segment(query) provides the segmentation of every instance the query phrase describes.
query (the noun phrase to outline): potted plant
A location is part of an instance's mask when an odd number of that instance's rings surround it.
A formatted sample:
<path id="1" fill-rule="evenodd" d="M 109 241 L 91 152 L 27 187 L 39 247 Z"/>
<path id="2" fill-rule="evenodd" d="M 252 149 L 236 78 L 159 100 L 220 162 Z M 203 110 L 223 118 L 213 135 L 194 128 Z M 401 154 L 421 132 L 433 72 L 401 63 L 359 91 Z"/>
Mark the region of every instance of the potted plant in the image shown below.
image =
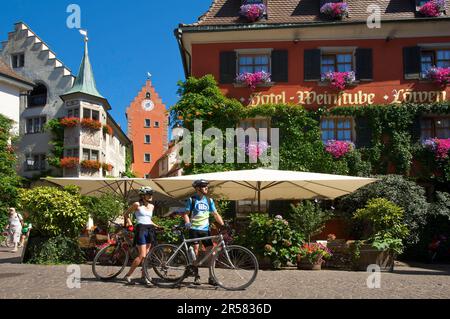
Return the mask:
<path id="1" fill-rule="evenodd" d="M 111 172 L 113 169 L 113 165 L 108 163 L 102 163 L 101 165 L 103 170 L 109 172 Z"/>
<path id="2" fill-rule="evenodd" d="M 296 205 L 291 205 L 291 211 L 289 219 L 293 229 L 305 235 L 307 241 L 304 245 L 300 247 L 300 252 L 297 256 L 297 266 L 302 269 L 320 269 L 325 257 L 326 258 L 331 257 L 331 252 L 324 246 L 320 244 L 311 244 L 311 237 L 321 232 L 325 225 L 326 221 L 330 219 L 332 215 L 328 212 L 321 209 L 317 202 L 305 201 Z"/>
<path id="3" fill-rule="evenodd" d="M 321 81 L 323 82 L 327 82 L 334 88 L 340 91 L 344 90 L 355 83 L 356 79 L 355 77 L 355 73 L 353 71 L 345 72 L 330 72 L 332 71 L 322 74 Z"/>
<path id="4" fill-rule="evenodd" d="M 271 82 L 271 74 L 264 71 L 258 71 L 260 72 L 250 73 L 247 72 L 239 74 L 236 78 L 236 83 L 239 84 L 245 85 L 251 88 L 251 89 L 255 89 L 258 84 L 269 83 Z"/>
<path id="5" fill-rule="evenodd" d="M 240 11 L 239 14 L 244 17 L 250 22 L 254 22 L 262 18 L 264 15 L 266 11 L 266 6 L 262 3 L 248 3 L 252 1 L 246 1 L 245 4 L 240 7 Z"/>
<path id="6" fill-rule="evenodd" d="M 376 198 L 368 201 L 366 206 L 362 209 L 358 209 L 353 216 L 354 219 L 362 220 L 367 223 L 366 241 L 359 249 L 359 259 L 357 265 L 358 270 L 366 270 L 369 265 L 376 264 L 383 270 L 393 271 L 395 257 L 403 252 L 404 247 L 402 241 L 408 236 L 409 232 L 407 226 L 403 221 L 404 214 L 404 210 L 398 206 L 384 198 Z"/>
<path id="7" fill-rule="evenodd" d="M 450 67 L 445 68 L 437 67 L 430 67 L 425 74 L 426 79 L 432 81 L 442 87 L 444 87 L 450 83 Z"/>
<path id="8" fill-rule="evenodd" d="M 427 17 L 437 17 L 441 15 L 441 13 L 445 11 L 445 0 L 431 0 L 420 7 L 418 11 L 423 15 Z"/>
<path id="9" fill-rule="evenodd" d="M 325 261 L 327 259 L 331 258 L 332 254 L 330 250 L 325 246 L 319 243 L 305 243 L 300 249 L 300 251 L 297 257 L 297 268 L 301 270 L 321 270 L 322 265 Z"/>
<path id="10" fill-rule="evenodd" d="M 325 15 L 333 19 L 341 19 L 348 16 L 348 4 L 344 2 L 326 2 L 320 9 L 321 14 Z"/>

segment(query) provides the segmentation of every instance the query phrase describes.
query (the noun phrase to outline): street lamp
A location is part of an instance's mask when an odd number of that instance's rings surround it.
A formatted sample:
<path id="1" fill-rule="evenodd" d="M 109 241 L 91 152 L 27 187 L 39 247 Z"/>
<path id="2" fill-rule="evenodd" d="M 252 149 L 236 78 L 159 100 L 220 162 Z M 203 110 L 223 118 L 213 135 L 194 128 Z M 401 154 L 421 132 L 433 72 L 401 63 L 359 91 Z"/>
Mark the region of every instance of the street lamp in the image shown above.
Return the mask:
<path id="1" fill-rule="evenodd" d="M 178 124 L 172 129 L 172 139 L 177 140 L 178 140 L 182 137 L 184 133 L 184 129 Z"/>

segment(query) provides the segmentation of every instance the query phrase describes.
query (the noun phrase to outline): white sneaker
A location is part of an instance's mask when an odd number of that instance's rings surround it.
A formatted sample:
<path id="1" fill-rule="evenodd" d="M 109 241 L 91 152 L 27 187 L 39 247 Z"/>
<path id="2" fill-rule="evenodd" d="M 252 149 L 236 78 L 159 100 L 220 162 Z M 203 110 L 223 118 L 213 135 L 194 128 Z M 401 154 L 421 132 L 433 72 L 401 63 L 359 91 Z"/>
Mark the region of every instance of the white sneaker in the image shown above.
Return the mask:
<path id="1" fill-rule="evenodd" d="M 132 281 L 130 276 L 126 276 L 123 278 L 127 284 L 132 284 Z"/>
<path id="2" fill-rule="evenodd" d="M 146 285 L 151 285 L 152 283 L 147 277 L 143 277 L 142 280 Z"/>

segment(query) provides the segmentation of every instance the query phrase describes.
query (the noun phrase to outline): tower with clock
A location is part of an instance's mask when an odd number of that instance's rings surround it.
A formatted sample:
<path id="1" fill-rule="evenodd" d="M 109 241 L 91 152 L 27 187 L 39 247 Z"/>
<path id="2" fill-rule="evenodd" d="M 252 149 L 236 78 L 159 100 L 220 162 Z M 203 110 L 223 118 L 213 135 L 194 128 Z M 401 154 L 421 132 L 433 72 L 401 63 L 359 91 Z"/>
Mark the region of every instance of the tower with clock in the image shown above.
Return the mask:
<path id="1" fill-rule="evenodd" d="M 137 176 L 143 178 L 150 178 L 158 177 L 158 169 L 155 164 L 159 158 L 163 155 L 167 148 L 168 142 L 168 117 L 166 113 L 166 107 L 153 86 L 149 78 L 126 110 L 126 114 L 128 125 L 128 130 L 127 135 L 133 143 L 133 151 L 134 161 L 132 169 Z"/>

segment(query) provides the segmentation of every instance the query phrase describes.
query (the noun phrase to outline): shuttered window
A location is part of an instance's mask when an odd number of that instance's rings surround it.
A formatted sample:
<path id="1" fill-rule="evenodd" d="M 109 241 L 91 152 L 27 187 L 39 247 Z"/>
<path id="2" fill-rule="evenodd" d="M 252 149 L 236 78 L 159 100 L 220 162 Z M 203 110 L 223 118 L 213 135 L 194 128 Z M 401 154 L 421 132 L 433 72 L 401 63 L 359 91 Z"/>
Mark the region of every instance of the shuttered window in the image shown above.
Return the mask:
<path id="1" fill-rule="evenodd" d="M 230 52 L 221 52 L 220 55 L 220 78 L 219 80 L 221 84 L 229 84 L 234 83 L 236 76 L 237 72 L 236 65 L 236 52 L 232 51 L 228 51 Z"/>
<path id="2" fill-rule="evenodd" d="M 435 117 L 425 118 L 421 120 L 421 140 L 425 140 L 429 138 L 436 138 L 445 139 L 450 138 L 450 117 Z"/>
<path id="3" fill-rule="evenodd" d="M 319 49 L 309 49 L 304 51 L 304 79 L 307 81 L 317 81 L 321 79 L 321 50 Z"/>

